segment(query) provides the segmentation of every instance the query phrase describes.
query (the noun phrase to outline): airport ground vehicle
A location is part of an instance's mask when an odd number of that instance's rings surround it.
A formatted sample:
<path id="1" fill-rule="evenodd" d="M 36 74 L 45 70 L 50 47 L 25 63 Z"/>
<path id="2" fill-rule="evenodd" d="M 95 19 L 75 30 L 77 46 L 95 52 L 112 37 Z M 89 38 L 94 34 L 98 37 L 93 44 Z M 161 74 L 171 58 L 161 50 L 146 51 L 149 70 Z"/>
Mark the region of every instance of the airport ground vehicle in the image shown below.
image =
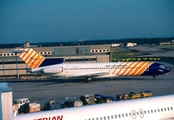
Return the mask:
<path id="1" fill-rule="evenodd" d="M 142 91 L 144 92 L 140 92 L 142 98 L 151 97 L 152 96 L 152 92 L 150 91 Z"/>
<path id="2" fill-rule="evenodd" d="M 129 94 L 129 98 L 132 99 L 134 99 L 141 98 L 141 94 L 140 93 L 130 92 Z"/>
<path id="3" fill-rule="evenodd" d="M 18 98 L 20 99 L 15 99 L 13 102 L 13 104 L 18 104 L 19 106 L 19 107 L 25 104 L 30 102 L 28 98 Z"/>
<path id="4" fill-rule="evenodd" d="M 142 98 L 151 97 L 152 96 L 152 92 L 147 90 L 145 91 L 139 92 L 137 93 L 133 92 L 122 94 L 120 94 L 116 95 L 116 99 L 120 100 L 124 100 L 135 99 Z"/>

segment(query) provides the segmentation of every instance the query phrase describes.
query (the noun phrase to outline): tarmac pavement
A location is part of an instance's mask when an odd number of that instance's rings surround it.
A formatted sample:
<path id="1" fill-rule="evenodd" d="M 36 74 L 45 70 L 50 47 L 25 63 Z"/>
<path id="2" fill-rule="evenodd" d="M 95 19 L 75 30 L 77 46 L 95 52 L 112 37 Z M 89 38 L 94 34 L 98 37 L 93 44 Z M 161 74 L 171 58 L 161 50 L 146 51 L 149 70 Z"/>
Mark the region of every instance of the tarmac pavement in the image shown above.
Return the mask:
<path id="1" fill-rule="evenodd" d="M 121 94 L 133 92 L 138 92 L 148 90 L 152 91 L 154 97 L 155 96 L 166 95 L 170 94 L 174 94 L 174 68 L 170 73 L 163 75 L 157 76 L 157 80 L 153 80 L 153 76 L 136 76 L 118 77 L 111 79 L 112 78 L 104 79 L 94 79 L 89 83 L 84 83 L 84 80 L 80 79 L 73 79 L 67 80 L 57 79 L 35 80 L 11 80 L 9 83 L 9 87 L 11 87 L 13 92 L 13 99 L 21 98 L 25 98 L 26 97 L 30 99 L 30 102 L 36 102 L 41 104 L 41 108 L 44 106 L 45 102 L 49 101 L 50 100 L 55 100 L 58 102 L 63 103 L 65 102 L 67 97 L 71 98 L 73 100 L 79 100 L 80 95 L 93 94 L 100 94 L 108 96 L 116 97 L 117 94 Z"/>

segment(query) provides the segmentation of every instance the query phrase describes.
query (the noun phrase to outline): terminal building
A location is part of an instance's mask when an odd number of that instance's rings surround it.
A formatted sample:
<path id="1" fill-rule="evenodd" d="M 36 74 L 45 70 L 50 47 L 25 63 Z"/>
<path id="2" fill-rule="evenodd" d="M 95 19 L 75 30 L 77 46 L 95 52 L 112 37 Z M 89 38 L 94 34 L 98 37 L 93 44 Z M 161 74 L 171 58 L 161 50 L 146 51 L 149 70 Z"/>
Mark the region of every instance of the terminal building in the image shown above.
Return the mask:
<path id="1" fill-rule="evenodd" d="M 110 54 L 111 48 L 110 50 L 111 45 L 110 44 L 102 45 L 94 45 L 74 46 L 67 46 L 47 47 L 38 47 L 30 45 L 30 43 L 29 42 L 25 42 L 27 43 L 23 46 L 27 48 L 32 48 L 37 52 L 45 57 L 58 58 L 64 58 L 64 64 L 70 63 L 68 64 L 79 63 L 89 63 L 94 62 L 92 63 L 103 62 L 109 62 L 110 60 Z M 0 79 L 9 78 L 21 78 L 24 76 L 32 76 L 30 68 L 23 62 L 21 58 L 18 57 L 16 53 L 14 53 L 10 52 L 16 48 L 12 48 L 14 49 L 0 49 Z"/>

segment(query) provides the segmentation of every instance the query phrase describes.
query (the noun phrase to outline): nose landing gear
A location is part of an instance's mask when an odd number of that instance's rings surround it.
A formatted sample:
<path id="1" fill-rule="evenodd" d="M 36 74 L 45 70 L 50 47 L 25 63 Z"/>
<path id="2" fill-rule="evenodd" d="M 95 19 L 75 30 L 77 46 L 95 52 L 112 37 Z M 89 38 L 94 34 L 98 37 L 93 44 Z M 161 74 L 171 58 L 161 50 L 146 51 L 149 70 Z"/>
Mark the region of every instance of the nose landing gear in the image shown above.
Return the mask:
<path id="1" fill-rule="evenodd" d="M 153 80 L 156 80 L 156 76 L 158 75 L 153 75 Z"/>

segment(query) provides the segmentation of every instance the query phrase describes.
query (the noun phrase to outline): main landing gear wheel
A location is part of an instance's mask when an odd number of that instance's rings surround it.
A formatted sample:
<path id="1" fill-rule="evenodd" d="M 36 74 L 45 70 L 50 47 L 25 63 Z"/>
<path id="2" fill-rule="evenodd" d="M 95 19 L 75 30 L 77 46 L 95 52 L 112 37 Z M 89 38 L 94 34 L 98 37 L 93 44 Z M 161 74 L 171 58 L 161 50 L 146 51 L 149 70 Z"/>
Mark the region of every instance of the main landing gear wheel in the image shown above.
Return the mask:
<path id="1" fill-rule="evenodd" d="M 156 80 L 156 75 L 153 75 L 153 80 Z"/>
<path id="2" fill-rule="evenodd" d="M 91 80 L 91 77 L 87 77 L 85 81 L 87 83 L 91 82 L 92 78 Z"/>

